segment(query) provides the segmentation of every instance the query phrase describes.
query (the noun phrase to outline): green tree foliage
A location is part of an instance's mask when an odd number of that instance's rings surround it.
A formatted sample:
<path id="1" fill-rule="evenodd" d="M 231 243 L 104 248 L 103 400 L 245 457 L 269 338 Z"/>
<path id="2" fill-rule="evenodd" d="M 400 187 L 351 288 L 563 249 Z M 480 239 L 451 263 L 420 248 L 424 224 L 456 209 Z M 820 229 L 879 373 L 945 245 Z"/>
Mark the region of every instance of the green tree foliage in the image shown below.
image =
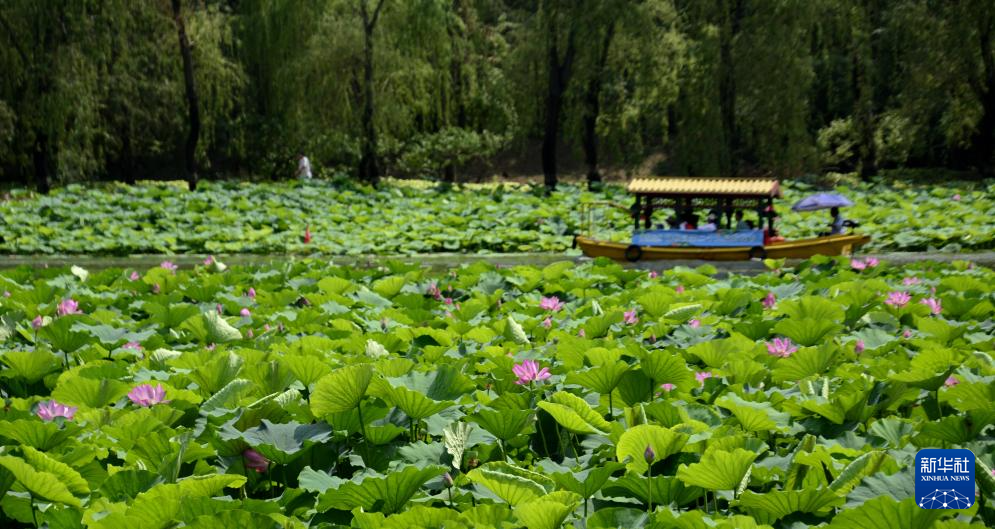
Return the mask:
<path id="1" fill-rule="evenodd" d="M 543 171 L 548 188 L 555 188 L 561 169 L 582 167 L 590 184 L 597 186 L 606 167 L 632 169 L 657 159 L 656 171 L 705 175 L 766 172 L 786 176 L 823 171 L 855 171 L 867 176 L 881 169 L 942 166 L 990 175 L 995 167 L 995 4 L 987 0 L 468 0 L 241 0 L 183 0 L 178 3 L 187 36 L 195 99 L 188 93 L 173 1 L 8 0 L 0 4 L 0 147 L 2 179 L 47 188 L 54 183 L 96 179 L 177 178 L 185 173 L 236 174 L 278 179 L 293 175 L 293 154 L 304 150 L 320 170 L 347 173 L 374 183 L 381 174 L 430 177 L 452 182 L 488 164 L 500 172 L 509 158 L 535 160 L 524 168 Z M 191 162 L 185 161 L 194 108 L 200 125 Z"/>

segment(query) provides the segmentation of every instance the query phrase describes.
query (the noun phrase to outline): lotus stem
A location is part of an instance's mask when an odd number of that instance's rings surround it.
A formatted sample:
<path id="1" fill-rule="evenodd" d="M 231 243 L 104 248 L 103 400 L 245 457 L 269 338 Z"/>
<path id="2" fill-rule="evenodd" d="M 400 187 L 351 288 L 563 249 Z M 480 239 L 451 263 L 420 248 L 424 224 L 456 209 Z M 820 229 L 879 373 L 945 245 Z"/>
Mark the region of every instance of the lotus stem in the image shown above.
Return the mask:
<path id="1" fill-rule="evenodd" d="M 35 507 L 34 497 L 33 494 L 29 494 L 30 502 L 30 506 L 32 514 L 33 522 L 36 528 L 40 527 L 37 520 L 37 515 Z"/>
<path id="2" fill-rule="evenodd" d="M 611 421 L 613 420 L 613 399 L 612 395 L 613 391 L 610 391 L 608 397 L 608 420 Z"/>
<path id="3" fill-rule="evenodd" d="M 650 515 L 653 511 L 653 500 L 652 496 L 653 492 L 652 477 L 652 462 L 649 462 L 647 470 L 647 495 L 648 499 L 647 514 Z"/>

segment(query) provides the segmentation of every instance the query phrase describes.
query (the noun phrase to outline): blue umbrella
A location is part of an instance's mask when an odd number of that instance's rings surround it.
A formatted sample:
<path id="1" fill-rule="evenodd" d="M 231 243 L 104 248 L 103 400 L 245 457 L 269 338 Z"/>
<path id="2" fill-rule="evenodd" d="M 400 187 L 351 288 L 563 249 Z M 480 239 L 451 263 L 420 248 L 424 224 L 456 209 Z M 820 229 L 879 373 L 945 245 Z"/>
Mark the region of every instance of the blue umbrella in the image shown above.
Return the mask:
<path id="1" fill-rule="evenodd" d="M 806 197 L 792 206 L 792 210 L 797 211 L 813 211 L 823 209 L 829 209 L 835 207 L 845 207 L 854 205 L 849 199 L 841 195 L 833 193 L 819 193 Z"/>

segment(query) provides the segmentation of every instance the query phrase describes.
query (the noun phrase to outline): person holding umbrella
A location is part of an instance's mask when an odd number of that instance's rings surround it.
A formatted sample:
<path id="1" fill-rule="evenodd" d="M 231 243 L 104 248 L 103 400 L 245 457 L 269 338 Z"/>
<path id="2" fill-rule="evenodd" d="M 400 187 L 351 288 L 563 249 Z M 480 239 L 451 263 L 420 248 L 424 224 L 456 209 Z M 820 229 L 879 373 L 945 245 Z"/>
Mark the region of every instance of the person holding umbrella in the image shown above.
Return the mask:
<path id="1" fill-rule="evenodd" d="M 832 207 L 830 210 L 831 216 L 830 231 L 830 235 L 844 234 L 844 220 L 841 215 L 838 207 Z"/>
<path id="2" fill-rule="evenodd" d="M 792 208 L 795 211 L 813 211 L 823 209 L 829 209 L 831 214 L 830 231 L 821 235 L 837 235 L 845 233 L 845 229 L 856 225 L 856 223 L 846 220 L 841 216 L 839 208 L 844 207 L 853 206 L 852 202 L 844 196 L 833 193 L 819 193 L 807 197 L 795 204 Z"/>

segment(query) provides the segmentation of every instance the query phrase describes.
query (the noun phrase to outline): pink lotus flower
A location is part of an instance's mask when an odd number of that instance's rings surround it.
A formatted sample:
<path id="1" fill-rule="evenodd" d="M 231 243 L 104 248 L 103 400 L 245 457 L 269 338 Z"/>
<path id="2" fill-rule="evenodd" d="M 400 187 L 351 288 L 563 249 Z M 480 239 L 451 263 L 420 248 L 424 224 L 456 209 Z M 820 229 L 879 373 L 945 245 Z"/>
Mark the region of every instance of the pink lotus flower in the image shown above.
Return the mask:
<path id="1" fill-rule="evenodd" d="M 223 313 L 223 308 L 222 304 L 218 303 L 216 305 L 216 310 L 217 314 L 222 315 Z"/>
<path id="2" fill-rule="evenodd" d="M 551 297 L 542 297 L 540 301 L 539 307 L 543 310 L 551 311 L 555 312 L 560 310 L 564 307 L 564 303 L 560 301 L 558 297 L 555 296 Z"/>
<path id="3" fill-rule="evenodd" d="M 689 327 L 694 328 L 699 328 L 701 325 L 701 321 L 697 319 L 690 319 L 688 323 Z"/>
<path id="4" fill-rule="evenodd" d="M 129 277 L 130 281 L 137 281 L 141 278 L 140 274 L 136 271 L 132 271 Z"/>
<path id="5" fill-rule="evenodd" d="M 270 325 L 267 323 L 268 324 L 264 324 L 263 328 L 264 332 L 269 332 L 271 329 Z"/>
<path id="6" fill-rule="evenodd" d="M 133 403 L 142 407 L 149 407 L 153 405 L 169 402 L 165 400 L 165 391 L 161 384 L 158 384 L 154 387 L 148 383 L 135 386 L 127 395 Z"/>
<path id="7" fill-rule="evenodd" d="M 520 364 L 513 365 L 513 373 L 519 377 L 515 384 L 521 385 L 535 381 L 540 381 L 550 378 L 551 374 L 548 368 L 544 367 L 539 370 L 539 364 L 532 360 L 525 360 Z"/>
<path id="8" fill-rule="evenodd" d="M 206 346 L 206 350 L 209 351 L 213 351 L 216 349 L 216 345 L 215 343 L 211 343 Z"/>
<path id="9" fill-rule="evenodd" d="M 713 377 L 713 373 L 706 371 L 701 372 L 696 372 L 695 377 L 699 384 L 703 386 L 705 380 Z"/>
<path id="10" fill-rule="evenodd" d="M 174 272 L 177 270 L 178 266 L 170 261 L 166 260 L 167 261 L 163 261 L 160 265 L 161 268 Z"/>
<path id="11" fill-rule="evenodd" d="M 636 309 L 632 309 L 624 312 L 623 317 L 623 321 L 628 325 L 632 325 L 637 324 L 639 320 L 638 321 L 637 313 Z"/>
<path id="12" fill-rule="evenodd" d="M 940 315 L 942 311 L 942 304 L 940 299 L 934 298 L 924 298 L 919 302 L 929 307 L 932 315 Z"/>
<path id="13" fill-rule="evenodd" d="M 899 309 L 907 305 L 911 298 L 909 294 L 903 291 L 896 291 L 890 293 L 886 299 L 885 304 Z"/>
<path id="14" fill-rule="evenodd" d="M 787 338 L 774 338 L 771 342 L 767 343 L 768 354 L 774 356 L 785 358 L 789 357 L 799 349 Z"/>
<path id="15" fill-rule="evenodd" d="M 153 294 L 159 294 L 161 290 L 160 284 L 156 283 L 154 285 L 153 283 L 152 290 Z"/>
<path id="16" fill-rule="evenodd" d="M 659 274 L 655 270 L 651 270 L 648 275 L 650 279 L 652 279 L 657 278 Z"/>
<path id="17" fill-rule="evenodd" d="M 950 376 L 945 380 L 944 385 L 947 387 L 952 387 L 957 385 L 960 383 L 959 380 L 952 376 Z"/>
<path id="18" fill-rule="evenodd" d="M 246 448 L 242 454 L 246 468 L 250 470 L 253 470 L 258 473 L 262 473 L 268 471 L 269 460 L 253 448 Z"/>
<path id="19" fill-rule="evenodd" d="M 62 316 L 73 314 L 77 314 L 81 313 L 78 302 L 71 298 L 67 298 L 60 302 L 57 308 L 57 315 Z"/>
<path id="20" fill-rule="evenodd" d="M 859 259 L 851 259 L 850 264 L 851 268 L 855 270 L 861 271 L 867 268 L 867 263 Z"/>
<path id="21" fill-rule="evenodd" d="M 912 286 L 920 284 L 920 279 L 916 277 L 905 277 L 901 283 L 905 286 Z"/>
<path id="22" fill-rule="evenodd" d="M 906 339 L 908 339 L 912 337 L 912 331 L 909 329 L 905 329 L 903 332 L 903 337 Z"/>
<path id="23" fill-rule="evenodd" d="M 254 288 L 250 287 L 247 291 L 246 296 L 253 300 L 256 296 L 256 292 Z"/>
<path id="24" fill-rule="evenodd" d="M 246 336 L 249 340 L 250 339 L 254 338 L 254 333 L 252 329 L 251 328 L 247 330 Z"/>
<path id="25" fill-rule="evenodd" d="M 684 289 L 683 285 L 678 285 L 675 287 L 675 291 L 677 294 L 681 294 L 685 292 L 685 287 Z"/>
<path id="26" fill-rule="evenodd" d="M 675 389 L 676 387 L 674 384 L 670 383 L 663 383 L 662 385 L 661 383 L 661 388 L 665 391 L 669 392 Z"/>
<path id="27" fill-rule="evenodd" d="M 243 307 L 240 311 L 240 315 L 243 317 L 247 317 L 245 318 L 251 317 L 251 311 L 247 308 Z"/>
<path id="28" fill-rule="evenodd" d="M 868 268 L 873 268 L 878 266 L 880 261 L 876 258 L 872 257 L 868 257 L 865 259 L 865 263 Z"/>
<path id="29" fill-rule="evenodd" d="M 54 400 L 50 400 L 45 402 L 40 403 L 35 413 L 39 417 L 44 421 L 48 422 L 53 420 L 57 417 L 63 417 L 68 420 L 72 420 L 78 407 L 74 406 L 68 406 L 61 404 Z"/>
<path id="30" fill-rule="evenodd" d="M 38 315 L 32 320 L 31 324 L 33 329 L 37 331 L 38 330 L 42 327 L 44 326 L 44 321 L 42 315 Z"/>
<path id="31" fill-rule="evenodd" d="M 960 201 L 961 199 L 961 195 L 959 194 L 955 194 L 952 196 L 952 200 L 956 201 Z"/>
<path id="32" fill-rule="evenodd" d="M 121 346 L 122 349 L 130 349 L 135 351 L 139 351 L 139 352 L 143 350 L 143 348 L 140 343 L 132 341 L 128 342 Z"/>
<path id="33" fill-rule="evenodd" d="M 447 297 L 442 301 L 447 305 L 453 305 L 453 300 L 451 297 Z"/>
<path id="34" fill-rule="evenodd" d="M 203 262 L 204 266 L 210 266 L 214 264 L 215 260 L 212 254 L 211 256 L 206 257 Z"/>
<path id="35" fill-rule="evenodd" d="M 765 298 L 763 299 L 762 304 L 765 309 L 769 310 L 774 308 L 776 304 L 776 297 L 773 292 L 768 292 Z"/>
<path id="36" fill-rule="evenodd" d="M 856 340 L 854 350 L 856 354 L 858 354 L 862 353 L 865 349 L 865 344 L 863 340 Z"/>
<path id="37" fill-rule="evenodd" d="M 546 317 L 541 323 L 543 327 L 547 329 L 551 328 L 552 324 L 552 322 L 551 317 Z"/>
<path id="38" fill-rule="evenodd" d="M 427 294 L 433 297 L 434 299 L 439 300 L 443 297 L 441 295 L 441 291 L 435 282 L 429 285 L 427 290 Z"/>
<path id="39" fill-rule="evenodd" d="M 581 328 L 580 328 L 577 333 L 578 337 L 586 337 L 586 334 L 585 329 Z"/>

